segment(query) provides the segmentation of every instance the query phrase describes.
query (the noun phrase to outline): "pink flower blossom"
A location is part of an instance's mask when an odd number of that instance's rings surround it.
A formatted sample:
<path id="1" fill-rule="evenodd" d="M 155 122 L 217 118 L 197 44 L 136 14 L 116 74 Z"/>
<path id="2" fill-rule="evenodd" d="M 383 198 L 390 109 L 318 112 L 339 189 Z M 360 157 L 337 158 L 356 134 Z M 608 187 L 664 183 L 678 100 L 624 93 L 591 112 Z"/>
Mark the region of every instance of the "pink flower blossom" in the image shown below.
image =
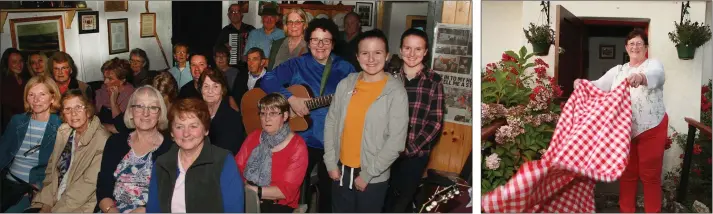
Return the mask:
<path id="1" fill-rule="evenodd" d="M 494 153 L 487 157 L 486 158 L 486 167 L 489 169 L 494 170 L 499 168 L 501 159 L 500 159 L 496 153 Z"/>

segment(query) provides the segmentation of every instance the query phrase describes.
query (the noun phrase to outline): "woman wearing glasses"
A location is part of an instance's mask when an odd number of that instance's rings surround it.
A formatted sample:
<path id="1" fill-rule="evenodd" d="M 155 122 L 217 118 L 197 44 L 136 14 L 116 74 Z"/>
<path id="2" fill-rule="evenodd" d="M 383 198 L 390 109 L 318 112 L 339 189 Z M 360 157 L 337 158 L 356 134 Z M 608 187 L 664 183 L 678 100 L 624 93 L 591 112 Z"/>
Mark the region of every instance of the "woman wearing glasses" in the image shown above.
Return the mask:
<path id="1" fill-rule="evenodd" d="M 32 201 L 31 211 L 48 212 L 79 212 L 84 213 L 93 212 L 96 205 L 96 196 L 95 198 L 97 175 L 100 169 L 105 144 L 110 135 L 103 127 L 98 119 L 94 114 L 94 105 L 82 94 L 81 90 L 73 89 L 64 93 L 61 101 L 62 117 L 66 124 L 62 124 L 57 132 L 56 142 L 46 171 L 46 176 L 43 182 L 44 187 Z"/>
<path id="2" fill-rule="evenodd" d="M 56 112 L 59 108 L 60 95 L 58 87 L 50 77 L 40 75 L 30 79 L 24 89 L 24 106 L 26 113 L 14 115 L 10 121 L 9 125 L 0 139 L 0 163 L 2 186 L 0 191 L 2 198 L 0 212 L 7 212 L 14 213 L 21 212 L 29 206 L 33 194 L 40 188 L 45 177 L 45 170 L 55 142 L 55 137 L 61 121 Z"/>
<path id="3" fill-rule="evenodd" d="M 270 72 L 267 72 L 261 80 L 261 88 L 267 93 L 273 93 L 278 92 L 287 98 L 291 108 L 298 116 L 309 115 L 313 123 L 307 130 L 297 133 L 307 142 L 309 157 L 309 162 L 306 174 L 309 175 L 313 168 L 318 166 L 319 181 L 318 185 L 319 197 L 319 208 L 316 212 L 331 212 L 331 184 L 322 158 L 324 154 L 324 123 L 328 108 L 325 107 L 309 110 L 304 102 L 309 99 L 294 96 L 282 85 L 307 85 L 314 96 L 326 96 L 334 94 L 337 84 L 355 70 L 353 66 L 342 58 L 333 53 L 335 41 L 339 35 L 338 28 L 332 20 L 326 19 L 314 19 L 309 24 L 306 30 L 304 40 L 309 43 L 310 53 L 294 58 L 282 63 Z M 303 195 L 310 195 L 304 188 Z M 310 179 L 307 175 L 304 179 Z"/>
<path id="4" fill-rule="evenodd" d="M 601 78 L 592 82 L 595 86 L 604 91 L 610 91 L 626 80 L 630 83 L 632 118 L 631 146 L 628 164 L 620 180 L 620 197 L 619 202 L 621 212 L 635 212 L 635 197 L 637 193 L 637 185 L 639 178 L 642 182 L 644 191 L 644 208 L 647 213 L 661 212 L 661 179 L 663 155 L 667 138 L 668 119 L 665 109 L 663 97 L 664 69 L 660 61 L 647 58 L 648 42 L 646 32 L 641 29 L 634 29 L 628 36 L 626 40 L 626 50 L 631 60 L 623 65 L 618 65 L 607 72 Z M 575 89 L 580 84 L 580 80 L 575 80 L 574 85 Z"/>
<path id="5" fill-rule="evenodd" d="M 260 211 L 264 213 L 290 213 L 298 207 L 298 201 L 300 197 L 300 188 L 307 168 L 308 160 L 307 148 L 303 138 L 291 131 L 289 126 L 286 122 L 289 117 L 289 104 L 283 96 L 277 93 L 272 93 L 261 99 L 258 105 L 262 130 L 253 131 L 248 137 L 235 157 L 240 173 L 247 182 L 245 188 L 255 190 L 261 200 Z"/>
<path id="6" fill-rule="evenodd" d="M 275 67 L 288 60 L 303 55 L 301 54 L 307 53 L 307 42 L 303 39 L 305 30 L 309 21 L 305 11 L 299 8 L 294 8 L 289 10 L 287 14 L 284 18 L 285 22 L 286 37 L 273 42 L 272 47 L 276 47 L 270 49 L 269 61 L 267 69 L 269 71 Z"/>
<path id="7" fill-rule="evenodd" d="M 104 149 L 104 154 L 97 182 L 97 191 L 96 195 L 99 207 L 104 213 L 144 212 L 148 195 L 148 187 L 153 164 L 158 156 L 166 152 L 173 143 L 170 136 L 163 136 L 160 131 L 166 130 L 168 126 L 167 113 L 167 108 L 160 92 L 151 86 L 142 86 L 133 93 L 129 100 L 129 107 L 123 117 L 125 124 L 133 131 L 111 135 Z"/>

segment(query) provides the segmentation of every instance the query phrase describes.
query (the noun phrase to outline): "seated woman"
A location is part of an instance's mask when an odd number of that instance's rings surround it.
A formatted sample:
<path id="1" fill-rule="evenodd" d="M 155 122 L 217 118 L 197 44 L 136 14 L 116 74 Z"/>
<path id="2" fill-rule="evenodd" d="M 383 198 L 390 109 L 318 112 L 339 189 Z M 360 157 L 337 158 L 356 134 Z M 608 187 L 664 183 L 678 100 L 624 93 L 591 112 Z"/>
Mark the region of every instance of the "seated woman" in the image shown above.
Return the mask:
<path id="1" fill-rule="evenodd" d="M 150 86 L 142 86 L 135 91 L 129 100 L 129 107 L 124 116 L 124 121 L 130 129 L 135 129 L 130 132 L 123 132 L 111 136 L 106 144 L 97 183 L 97 200 L 101 211 L 105 213 L 132 212 L 145 212 L 145 207 L 148 194 L 148 187 L 153 164 L 157 157 L 166 152 L 173 143 L 170 136 L 164 136 L 159 132 L 168 128 L 167 109 L 159 91 Z"/>
<path id="2" fill-rule="evenodd" d="M 177 100 L 171 107 L 167 116 L 170 124 L 171 134 L 177 144 L 157 159 L 153 168 L 149 188 L 149 197 L 146 211 L 152 213 L 166 213 L 199 212 L 220 213 L 224 212 L 233 213 L 239 213 L 244 211 L 244 194 L 243 183 L 232 155 L 226 150 L 211 144 L 207 135 L 210 128 L 210 113 L 204 101 L 193 98 Z"/>
<path id="3" fill-rule="evenodd" d="M 408 98 L 404 85 L 397 79 L 384 73 L 384 67 L 388 54 L 388 43 L 385 34 L 377 29 L 363 33 L 357 37 L 358 51 L 356 56 L 364 71 L 350 75 L 339 83 L 326 118 L 324 134 L 324 161 L 330 177 L 333 181 L 333 211 L 337 213 L 366 212 L 381 212 L 387 191 L 391 165 L 399 157 L 399 153 L 404 151 L 409 117 Z"/>
<path id="4" fill-rule="evenodd" d="M 173 100 L 175 100 L 177 96 L 178 91 L 176 82 L 172 75 L 168 72 L 162 71 L 152 78 L 151 82 L 151 86 L 159 91 L 162 98 L 166 106 L 165 111 L 168 111 Z M 121 120 L 115 120 L 114 126 L 116 133 L 127 133 L 131 131 L 126 125 L 123 119 Z M 167 129 L 163 129 L 158 131 L 165 135 L 168 134 Z"/>
<path id="5" fill-rule="evenodd" d="M 131 72 L 128 60 L 116 58 L 113 58 L 103 64 L 101 68 L 104 78 L 104 83 L 101 88 L 97 90 L 96 101 L 95 101 L 97 114 L 101 122 L 107 129 L 113 133 L 119 133 L 114 126 L 115 122 L 123 117 L 119 117 L 126 109 L 128 105 L 128 100 L 135 89 L 130 82 L 127 82 L 127 78 Z"/>
<path id="6" fill-rule="evenodd" d="M 23 103 L 23 99 L 26 99 L 19 93 L 10 93 L 13 92 L 19 92 L 23 90 L 31 76 L 24 67 L 23 58 L 23 54 L 18 49 L 12 48 L 7 48 L 3 53 L 0 63 L 0 75 L 4 76 L 0 79 L 0 91 L 5 92 L 0 98 L 0 105 L 2 105 L 0 117 L 2 122 L 1 126 L 4 132 L 13 115 L 24 113 Z"/>
<path id="7" fill-rule="evenodd" d="M 45 176 L 45 170 L 54 145 L 57 131 L 62 122 L 56 113 L 60 106 L 60 98 L 59 89 L 52 79 L 46 76 L 37 76 L 30 79 L 24 89 L 24 105 L 26 113 L 14 115 L 10 121 L 9 126 L 0 139 L 0 164 L 2 184 L 0 191 L 2 195 L 2 199 L 0 212 L 8 212 L 12 213 L 21 212 L 29 206 L 33 194 L 40 188 Z"/>
<path id="8" fill-rule="evenodd" d="M 61 125 L 58 131 L 53 152 L 50 158 L 43 183 L 44 187 L 33 200 L 31 207 L 42 212 L 79 212 L 84 213 L 93 212 L 96 205 L 96 196 L 95 198 L 97 176 L 103 156 L 103 150 L 110 133 L 105 130 L 97 117 L 93 115 L 94 111 L 93 104 L 84 96 L 80 90 L 72 89 L 64 94 L 61 101 L 62 117 L 66 123 Z"/>
<path id="9" fill-rule="evenodd" d="M 308 157 L 307 148 L 303 138 L 291 131 L 288 122 L 290 106 L 285 97 L 277 93 L 272 93 L 259 100 L 258 108 L 261 121 L 262 130 L 256 130 L 251 133 L 243 144 L 235 159 L 239 169 L 248 184 L 245 188 L 254 189 L 261 200 L 260 211 L 267 213 L 290 213 L 297 208 L 300 194 L 300 190 L 308 164 Z"/>
<path id="10" fill-rule="evenodd" d="M 245 134 L 241 116 L 231 104 L 234 104 L 231 96 L 228 96 L 227 89 L 227 85 L 223 73 L 207 67 L 199 79 L 199 88 L 201 92 L 201 96 L 208 106 L 211 119 L 211 124 L 208 135 L 213 145 L 223 148 L 231 152 L 231 154 L 237 154 L 245 138 Z"/>

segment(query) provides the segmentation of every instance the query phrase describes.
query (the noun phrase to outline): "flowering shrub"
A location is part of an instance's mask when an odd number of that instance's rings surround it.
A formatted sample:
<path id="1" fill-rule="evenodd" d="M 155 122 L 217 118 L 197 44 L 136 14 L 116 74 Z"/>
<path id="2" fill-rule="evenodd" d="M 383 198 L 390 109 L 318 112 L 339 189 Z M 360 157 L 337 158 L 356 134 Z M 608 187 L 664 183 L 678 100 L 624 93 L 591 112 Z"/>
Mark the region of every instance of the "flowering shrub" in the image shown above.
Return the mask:
<path id="1" fill-rule="evenodd" d="M 481 103 L 483 128 L 498 120 L 505 120 L 507 124 L 498 128 L 494 137 L 482 142 L 482 176 L 481 189 L 482 193 L 486 193 L 507 182 L 525 161 L 538 160 L 548 147 L 561 109 L 559 105 L 554 104 L 554 99 L 562 94 L 560 86 L 555 84 L 556 79 L 547 76 L 546 69 L 550 66 L 540 58 L 528 63 L 533 54 L 528 54 L 526 48 L 522 47 L 518 53 L 511 51 L 505 51 L 500 62 L 488 64 L 481 76 L 481 91 L 483 103 Z"/>
<path id="2" fill-rule="evenodd" d="M 712 172 L 711 163 L 711 139 L 704 135 L 697 134 L 694 143 L 692 154 L 692 158 L 688 181 L 689 194 L 683 204 L 693 211 L 693 202 L 698 200 L 710 208 L 713 202 L 711 196 L 713 187 L 711 183 Z M 680 179 L 683 163 L 670 171 L 665 173 L 663 185 L 666 199 L 670 200 L 674 200 L 680 183 Z M 701 110 L 701 122 L 709 126 L 711 125 L 711 79 L 707 84 L 702 85 Z M 683 152 L 685 147 L 687 138 L 687 134 L 679 133 L 674 130 L 672 135 L 669 138 L 666 145 L 666 149 L 670 148 L 674 142 Z M 684 157 L 682 153 L 679 157 L 682 161 Z"/>

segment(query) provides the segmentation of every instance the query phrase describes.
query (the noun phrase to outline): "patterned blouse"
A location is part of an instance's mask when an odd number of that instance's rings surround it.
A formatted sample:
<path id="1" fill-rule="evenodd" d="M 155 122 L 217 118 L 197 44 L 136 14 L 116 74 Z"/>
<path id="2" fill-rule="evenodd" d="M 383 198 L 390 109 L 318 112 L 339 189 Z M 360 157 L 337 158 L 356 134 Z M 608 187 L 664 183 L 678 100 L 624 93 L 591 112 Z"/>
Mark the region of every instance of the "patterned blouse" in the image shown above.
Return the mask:
<path id="1" fill-rule="evenodd" d="M 660 61 L 653 59 L 647 59 L 642 64 L 637 67 L 632 67 L 627 63 L 623 65 L 618 65 L 608 71 L 599 79 L 593 82 L 600 90 L 609 91 L 615 88 L 633 73 L 642 73 L 646 76 L 647 82 L 646 86 L 640 86 L 636 88 L 630 88 L 631 97 L 632 119 L 632 131 L 631 138 L 634 138 L 645 131 L 655 127 L 660 124 L 666 114 L 663 97 L 663 86 L 665 81 L 664 68 Z"/>
<path id="2" fill-rule="evenodd" d="M 118 166 L 114 173 L 116 180 L 113 194 L 116 200 L 116 206 L 119 211 L 123 213 L 129 212 L 141 206 L 145 206 L 147 202 L 149 189 L 148 189 L 151 176 L 152 166 L 152 154 L 158 147 L 142 156 L 138 156 L 135 154 L 133 149 L 128 153 L 124 157 Z M 131 137 L 128 142 L 131 146 Z"/>

